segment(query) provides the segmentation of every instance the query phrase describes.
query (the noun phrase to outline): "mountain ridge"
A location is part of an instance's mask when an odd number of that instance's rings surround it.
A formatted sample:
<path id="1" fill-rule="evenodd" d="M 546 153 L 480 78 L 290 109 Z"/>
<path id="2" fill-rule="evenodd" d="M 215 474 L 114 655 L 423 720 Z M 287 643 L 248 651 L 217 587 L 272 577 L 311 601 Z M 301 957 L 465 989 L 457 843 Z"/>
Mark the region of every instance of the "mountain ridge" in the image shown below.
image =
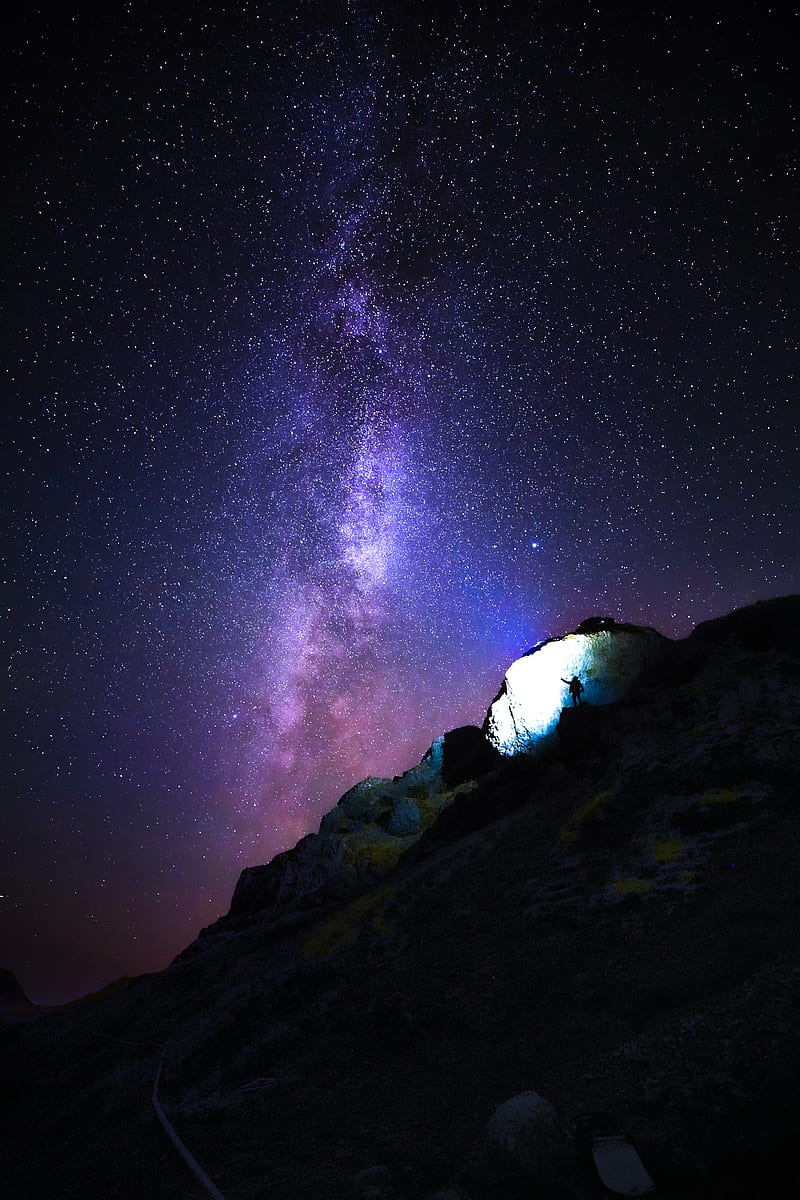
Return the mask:
<path id="1" fill-rule="evenodd" d="M 664 655 L 611 704 L 561 710 L 555 736 L 536 753 L 484 758 L 475 777 L 444 788 L 452 797 L 418 833 L 389 833 L 394 810 L 375 787 L 343 804 L 326 837 L 361 836 L 367 824 L 405 845 L 393 863 L 363 863 L 327 873 L 320 888 L 284 894 L 255 886 L 160 974 L 137 978 L 87 1002 L 1 1030 L 0 1066 L 16 1097 L 3 1118 L 10 1142 L 0 1162 L 15 1195 L 44 1195 L 56 1177 L 63 1197 L 198 1194 L 147 1107 L 161 1045 L 165 1045 L 161 1099 L 179 1131 L 229 1200 L 270 1195 L 378 1200 L 485 1200 L 496 1196 L 597 1196 L 597 1183 L 570 1134 L 570 1119 L 585 1109 L 611 1109 L 633 1136 L 661 1196 L 685 1199 L 756 1195 L 763 1186 L 795 1186 L 793 1096 L 800 1074 L 797 1004 L 800 958 L 796 945 L 800 710 L 800 597 L 783 597 L 701 624 L 687 639 L 666 644 Z M 480 745 L 472 731 L 457 738 L 449 767 Z M 538 1127 L 533 1093 L 548 1102 L 547 1138 Z M 383 825 L 351 815 L 361 802 Z"/>

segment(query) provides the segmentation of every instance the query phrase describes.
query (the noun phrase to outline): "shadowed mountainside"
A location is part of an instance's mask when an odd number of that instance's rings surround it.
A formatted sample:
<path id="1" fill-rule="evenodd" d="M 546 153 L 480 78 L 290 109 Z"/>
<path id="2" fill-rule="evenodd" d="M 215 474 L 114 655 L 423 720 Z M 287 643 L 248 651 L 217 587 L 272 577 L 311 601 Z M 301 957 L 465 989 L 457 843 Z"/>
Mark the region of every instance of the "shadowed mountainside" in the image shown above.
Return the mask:
<path id="1" fill-rule="evenodd" d="M 798 907 L 800 740 L 800 598 L 787 596 L 703 624 L 684 642 L 664 642 L 662 657 L 615 703 L 563 710 L 555 738 L 537 755 L 498 756 L 478 730 L 458 730 L 435 742 L 422 764 L 399 780 L 358 784 L 296 849 L 242 875 L 230 910 L 160 974 L 128 980 L 98 995 L 22 1023 L 1 1023 L 0 1071 L 6 1095 L 0 1173 L 13 1197 L 198 1197 L 204 1194 L 164 1136 L 149 1104 L 161 1046 L 165 1047 L 160 1098 L 175 1128 L 228 1199 L 480 1200 L 603 1195 L 572 1140 L 570 1120 L 583 1110 L 610 1109 L 630 1132 L 663 1198 L 751 1197 L 778 1186 L 791 1195 L 800 1181 L 795 1155 L 800 1065 Z M 552 1105 L 542 1128 L 525 1094 L 532 1091 Z"/>
<path id="2" fill-rule="evenodd" d="M 0 1019 L 16 1020 L 23 1019 L 45 1010 L 45 1006 L 39 1006 L 32 1003 L 28 998 L 12 971 L 0 968 Z"/>

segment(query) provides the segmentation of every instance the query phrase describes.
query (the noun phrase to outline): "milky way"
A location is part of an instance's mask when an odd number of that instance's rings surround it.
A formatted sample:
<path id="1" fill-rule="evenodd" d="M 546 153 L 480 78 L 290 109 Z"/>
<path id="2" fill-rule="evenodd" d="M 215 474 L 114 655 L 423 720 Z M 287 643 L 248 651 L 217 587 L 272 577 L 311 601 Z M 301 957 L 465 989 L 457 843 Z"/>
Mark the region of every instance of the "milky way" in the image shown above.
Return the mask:
<path id="1" fill-rule="evenodd" d="M 360 777 L 406 770 L 444 729 L 481 720 L 508 663 L 537 641 L 597 612 L 652 625 L 673 636 L 736 605 L 797 589 L 798 509 L 793 132 L 789 21 L 759 6 L 683 17 L 575 5 L 550 12 L 532 6 L 314 5 L 303 3 L 150 13 L 125 9 L 22 15 L 7 45 L 12 86 L 12 236 L 17 265 L 9 286 L 8 614 L 9 691 L 0 958 L 41 1001 L 75 995 L 122 973 L 159 968 L 226 907 L 239 870 L 293 844 Z"/>

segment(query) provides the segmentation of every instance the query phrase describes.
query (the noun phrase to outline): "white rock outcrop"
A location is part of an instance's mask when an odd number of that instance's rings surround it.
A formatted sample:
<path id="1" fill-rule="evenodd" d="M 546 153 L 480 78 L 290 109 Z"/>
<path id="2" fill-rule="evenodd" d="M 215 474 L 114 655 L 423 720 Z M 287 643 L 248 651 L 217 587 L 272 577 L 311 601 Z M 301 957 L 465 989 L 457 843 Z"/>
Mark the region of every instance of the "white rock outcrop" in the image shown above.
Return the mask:
<path id="1" fill-rule="evenodd" d="M 628 625 L 617 625 L 609 618 L 594 618 L 582 623 L 576 632 L 543 642 L 509 667 L 499 694 L 490 707 L 484 726 L 484 732 L 490 744 L 504 756 L 534 751 L 556 728 L 562 709 L 570 704 L 569 681 L 576 675 L 583 686 L 582 701 L 593 705 L 608 704 L 621 698 L 637 678 L 661 656 L 668 640 L 652 629 Z"/>

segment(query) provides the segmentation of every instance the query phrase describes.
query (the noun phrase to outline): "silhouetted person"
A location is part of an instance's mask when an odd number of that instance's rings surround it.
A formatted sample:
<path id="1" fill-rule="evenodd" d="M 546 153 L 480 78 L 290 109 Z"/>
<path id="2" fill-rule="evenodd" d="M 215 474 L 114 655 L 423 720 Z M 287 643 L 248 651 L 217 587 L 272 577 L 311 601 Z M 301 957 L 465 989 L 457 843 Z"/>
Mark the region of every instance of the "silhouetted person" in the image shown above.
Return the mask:
<path id="1" fill-rule="evenodd" d="M 581 705 L 581 695 L 585 690 L 578 676 L 574 675 L 570 681 L 563 679 L 561 681 L 568 685 L 573 706 Z"/>

